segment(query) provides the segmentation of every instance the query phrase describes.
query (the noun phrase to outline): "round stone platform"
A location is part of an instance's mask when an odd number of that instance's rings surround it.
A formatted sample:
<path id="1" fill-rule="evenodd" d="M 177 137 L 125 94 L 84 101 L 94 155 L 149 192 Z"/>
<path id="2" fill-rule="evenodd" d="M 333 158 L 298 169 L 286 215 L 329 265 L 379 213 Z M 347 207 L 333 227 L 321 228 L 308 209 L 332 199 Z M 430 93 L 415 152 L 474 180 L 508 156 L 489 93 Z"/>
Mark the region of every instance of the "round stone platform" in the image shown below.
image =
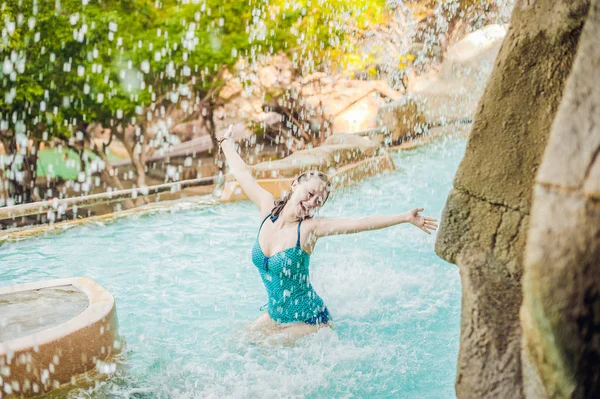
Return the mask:
<path id="1" fill-rule="evenodd" d="M 85 374 L 104 364 L 120 350 L 121 344 L 117 331 L 118 327 L 114 297 L 93 280 L 82 277 L 73 277 L 4 287 L 0 287 L 0 384 L 3 397 L 27 397 L 39 395 L 58 388 L 62 388 L 78 380 L 78 376 Z"/>

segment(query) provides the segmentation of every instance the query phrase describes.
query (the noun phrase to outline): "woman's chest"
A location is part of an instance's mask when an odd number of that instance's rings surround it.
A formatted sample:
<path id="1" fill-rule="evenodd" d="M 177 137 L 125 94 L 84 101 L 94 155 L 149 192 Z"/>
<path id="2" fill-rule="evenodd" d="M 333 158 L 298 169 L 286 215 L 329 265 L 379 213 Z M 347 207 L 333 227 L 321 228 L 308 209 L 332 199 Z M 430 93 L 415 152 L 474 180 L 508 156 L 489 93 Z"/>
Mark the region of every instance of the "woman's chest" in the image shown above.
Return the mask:
<path id="1" fill-rule="evenodd" d="M 308 274 L 309 258 L 301 248 L 297 247 L 289 248 L 279 252 L 269 257 L 266 257 L 260 247 L 258 241 L 256 241 L 252 251 L 252 256 L 253 264 L 262 272 L 267 272 L 274 276 L 291 278 Z"/>

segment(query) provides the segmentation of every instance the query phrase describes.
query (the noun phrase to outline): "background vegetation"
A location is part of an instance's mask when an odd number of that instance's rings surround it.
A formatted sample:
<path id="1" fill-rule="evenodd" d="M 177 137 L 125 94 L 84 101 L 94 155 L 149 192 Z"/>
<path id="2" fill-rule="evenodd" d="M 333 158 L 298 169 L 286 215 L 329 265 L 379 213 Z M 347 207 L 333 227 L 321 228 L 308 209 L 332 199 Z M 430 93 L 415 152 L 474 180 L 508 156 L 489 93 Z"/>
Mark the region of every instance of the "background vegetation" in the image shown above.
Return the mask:
<path id="1" fill-rule="evenodd" d="M 119 189 L 124 186 L 112 167 L 108 146 L 115 139 L 122 142 L 135 172 L 135 187 L 146 186 L 147 160 L 157 151 L 171 145 L 174 139 L 161 119 L 176 110 L 184 115 L 181 121 L 203 119 L 214 141 L 215 134 L 213 112 L 223 101 L 218 95 L 235 64 L 243 60 L 252 63 L 264 56 L 284 54 L 292 61 L 295 73 L 301 77 L 317 71 L 333 74 L 365 69 L 368 76 L 376 75 L 372 54 L 361 45 L 366 36 L 392 21 L 391 11 L 400 5 L 383 0 L 252 0 L 244 1 L 198 0 L 4 0 L 0 6 L 0 139 L 6 155 L 0 155 L 1 206 L 29 202 L 53 196 L 52 191 L 40 192 L 37 165 L 41 148 L 51 146 L 64 152 L 66 159 L 74 153 L 78 155 L 76 190 L 85 193 L 91 191 L 93 174 L 100 177 L 108 189 Z M 490 6 L 488 1 L 456 1 L 436 2 L 427 0 L 402 3 L 414 8 L 418 21 L 435 21 L 434 9 L 452 16 L 448 20 L 462 18 L 471 9 L 478 16 L 483 8 Z M 403 70 L 415 62 L 415 55 L 399 51 L 396 69 Z M 93 139 L 93 132 L 109 131 L 109 139 L 101 144 Z"/>

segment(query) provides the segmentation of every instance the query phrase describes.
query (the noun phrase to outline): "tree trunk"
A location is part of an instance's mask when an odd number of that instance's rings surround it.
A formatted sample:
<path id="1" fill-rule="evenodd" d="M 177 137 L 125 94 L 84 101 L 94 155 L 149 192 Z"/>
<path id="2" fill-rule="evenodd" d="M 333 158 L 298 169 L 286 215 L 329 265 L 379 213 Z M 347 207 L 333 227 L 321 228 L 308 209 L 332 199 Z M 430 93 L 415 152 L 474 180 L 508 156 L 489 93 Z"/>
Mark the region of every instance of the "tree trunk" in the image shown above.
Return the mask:
<path id="1" fill-rule="evenodd" d="M 25 194 L 26 202 L 33 202 L 40 201 L 41 199 L 37 191 L 36 183 L 37 175 L 37 164 L 39 152 L 40 143 L 37 139 L 33 139 L 31 145 L 28 149 L 28 153 L 26 165 L 26 171 L 27 181 L 25 187 Z"/>
<path id="2" fill-rule="evenodd" d="M 132 160 L 134 167 L 136 171 L 137 177 L 136 183 L 139 188 L 146 186 L 146 161 L 147 139 L 146 130 L 145 126 L 140 126 L 141 132 L 139 136 L 135 136 L 139 138 L 138 139 L 132 152 L 133 153 Z M 136 149 L 138 149 L 140 153 L 136 153 Z"/>
<path id="3" fill-rule="evenodd" d="M 206 126 L 210 136 L 213 143 L 213 148 L 212 153 L 214 161 L 220 173 L 224 176 L 226 172 L 226 163 L 219 159 L 219 144 L 218 140 L 216 136 L 216 127 L 214 121 L 214 105 L 207 101 L 203 101 L 200 106 L 203 112 L 202 113 L 205 119 Z"/>
<path id="4" fill-rule="evenodd" d="M 136 173 L 136 183 L 137 187 L 142 187 L 146 186 L 145 156 L 143 156 L 147 143 L 146 144 L 147 139 L 144 128 L 139 125 L 138 126 L 141 130 L 139 135 L 135 135 L 135 127 L 129 126 L 129 127 L 134 129 L 133 133 L 127 131 L 128 126 L 117 126 L 110 131 L 124 144 Z"/>
<path id="5" fill-rule="evenodd" d="M 2 179 L 2 194 L 0 198 L 0 206 L 6 206 L 11 203 L 10 199 L 11 199 L 12 186 L 10 178 L 12 166 L 12 163 L 6 166 L 2 164 L 2 173 L 0 176 Z M 16 144 L 14 136 L 10 130 L 0 131 L 0 138 L 4 147 L 6 154 L 13 154 L 16 150 Z"/>
<path id="6" fill-rule="evenodd" d="M 6 152 L 15 156 L 3 173 L 5 197 L 5 204 L 14 203 L 15 205 L 27 203 L 34 201 L 40 200 L 39 196 L 36 192 L 36 188 L 35 183 L 37 175 L 37 164 L 40 141 L 36 139 L 28 140 L 27 146 L 24 149 L 18 146 L 16 140 L 16 135 L 4 133 L 2 139 Z M 16 156 L 21 152 L 21 157 Z"/>
<path id="7" fill-rule="evenodd" d="M 109 186 L 115 189 L 119 190 L 123 190 L 124 188 L 120 180 L 116 174 L 107 156 L 106 151 L 111 142 L 114 136 L 114 128 L 111 128 L 111 134 L 108 143 L 104 144 L 101 149 L 96 146 L 90 143 L 90 147 L 95 154 L 104 162 L 104 169 L 101 171 L 100 176 L 101 180 Z M 132 200 L 125 200 L 122 204 L 125 209 L 133 208 L 134 204 Z"/>

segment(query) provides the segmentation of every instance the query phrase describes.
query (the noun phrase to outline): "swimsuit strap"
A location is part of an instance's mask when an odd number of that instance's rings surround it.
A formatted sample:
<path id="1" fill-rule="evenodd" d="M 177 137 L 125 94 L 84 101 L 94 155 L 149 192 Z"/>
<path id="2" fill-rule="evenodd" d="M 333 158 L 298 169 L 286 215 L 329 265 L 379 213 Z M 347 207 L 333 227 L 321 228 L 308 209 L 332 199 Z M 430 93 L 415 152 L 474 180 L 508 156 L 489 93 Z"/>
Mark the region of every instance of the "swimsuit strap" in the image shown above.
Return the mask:
<path id="1" fill-rule="evenodd" d="M 297 227 L 298 235 L 297 242 L 296 246 L 299 247 L 301 247 L 300 242 L 300 229 L 302 221 L 301 219 L 298 224 L 298 229 Z"/>
<path id="2" fill-rule="evenodd" d="M 271 216 L 271 213 L 269 213 L 263 220 L 260 226 L 257 234 L 257 239 L 259 235 L 262 228 L 262 227 L 267 219 Z"/>

